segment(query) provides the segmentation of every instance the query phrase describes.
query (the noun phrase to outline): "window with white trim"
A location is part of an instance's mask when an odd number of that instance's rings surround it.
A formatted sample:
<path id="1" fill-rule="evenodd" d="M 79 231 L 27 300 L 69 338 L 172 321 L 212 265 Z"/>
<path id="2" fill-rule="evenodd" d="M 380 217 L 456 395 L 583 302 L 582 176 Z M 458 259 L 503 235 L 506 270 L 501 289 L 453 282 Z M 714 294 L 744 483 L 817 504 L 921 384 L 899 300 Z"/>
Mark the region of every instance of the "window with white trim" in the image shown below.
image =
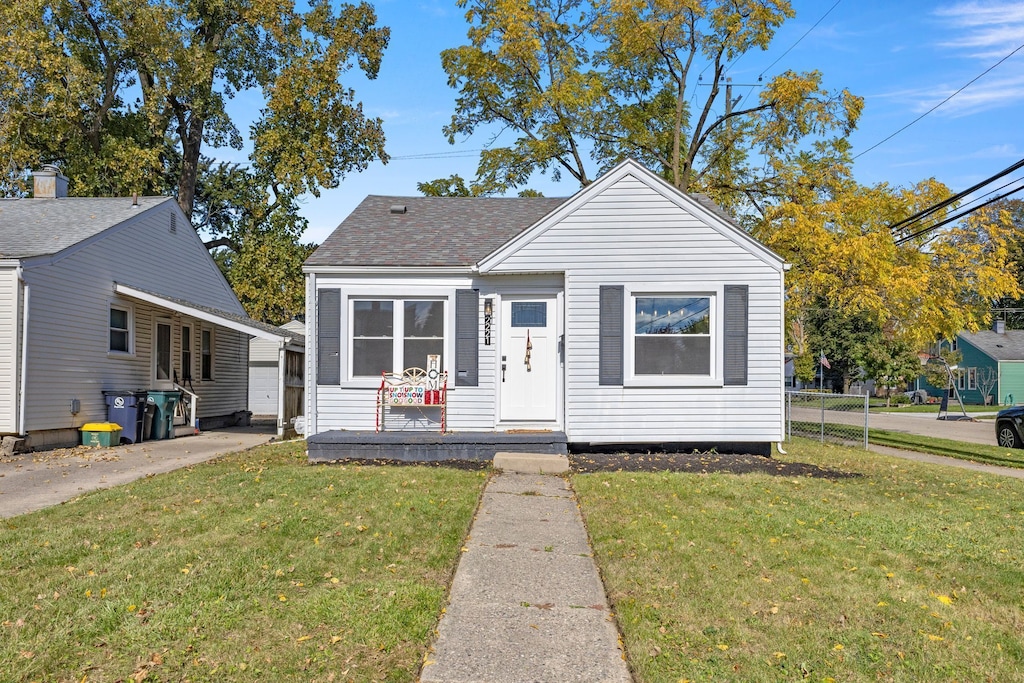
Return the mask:
<path id="1" fill-rule="evenodd" d="M 977 390 L 977 367 L 971 367 L 967 369 L 967 390 Z"/>
<path id="2" fill-rule="evenodd" d="M 215 343 L 214 330 L 209 328 L 205 328 L 201 330 L 201 368 L 200 379 L 204 381 L 214 380 L 214 357 Z"/>
<path id="3" fill-rule="evenodd" d="M 713 318 L 714 296 L 707 294 L 674 294 L 633 294 L 632 353 L 633 373 L 635 377 L 660 376 L 664 377 L 681 376 L 709 377 L 713 375 L 715 366 L 713 329 L 715 322 Z"/>
<path id="4" fill-rule="evenodd" d="M 380 377 L 382 372 L 398 372 L 411 367 L 427 368 L 427 355 L 444 355 L 445 339 L 446 299 L 407 299 L 361 298 L 350 300 L 349 318 L 350 322 L 349 375 L 353 378 Z"/>
<path id="5" fill-rule="evenodd" d="M 132 308 L 124 306 L 112 304 L 109 307 L 109 342 L 108 351 L 116 353 L 124 353 L 129 354 L 133 352 L 132 345 Z"/>

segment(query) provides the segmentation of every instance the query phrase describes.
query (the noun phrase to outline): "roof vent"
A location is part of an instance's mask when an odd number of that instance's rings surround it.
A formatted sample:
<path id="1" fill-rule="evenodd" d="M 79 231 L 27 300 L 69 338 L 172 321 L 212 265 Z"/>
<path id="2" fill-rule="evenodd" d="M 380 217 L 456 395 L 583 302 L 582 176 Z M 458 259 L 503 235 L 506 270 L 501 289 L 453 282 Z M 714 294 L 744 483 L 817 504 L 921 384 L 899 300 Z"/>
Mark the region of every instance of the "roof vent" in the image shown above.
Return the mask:
<path id="1" fill-rule="evenodd" d="M 67 197 L 68 178 L 64 176 L 60 173 L 59 167 L 53 164 L 44 164 L 40 170 L 33 172 L 33 197 L 50 199 Z"/>
<path id="2" fill-rule="evenodd" d="M 390 208 L 390 214 L 405 214 L 407 211 L 407 205 L 392 205 Z"/>

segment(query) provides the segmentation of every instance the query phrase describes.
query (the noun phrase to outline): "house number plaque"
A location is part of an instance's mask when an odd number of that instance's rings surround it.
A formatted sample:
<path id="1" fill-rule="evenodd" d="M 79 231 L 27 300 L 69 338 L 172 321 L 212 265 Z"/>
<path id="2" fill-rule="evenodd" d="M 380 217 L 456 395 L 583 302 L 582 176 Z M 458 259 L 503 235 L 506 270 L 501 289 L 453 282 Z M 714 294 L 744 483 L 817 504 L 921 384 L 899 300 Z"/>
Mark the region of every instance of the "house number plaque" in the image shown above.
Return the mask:
<path id="1" fill-rule="evenodd" d="M 492 337 L 491 332 L 492 328 L 493 308 L 493 299 L 484 299 L 484 319 L 483 323 L 484 335 L 484 345 L 489 346 L 492 342 Z"/>

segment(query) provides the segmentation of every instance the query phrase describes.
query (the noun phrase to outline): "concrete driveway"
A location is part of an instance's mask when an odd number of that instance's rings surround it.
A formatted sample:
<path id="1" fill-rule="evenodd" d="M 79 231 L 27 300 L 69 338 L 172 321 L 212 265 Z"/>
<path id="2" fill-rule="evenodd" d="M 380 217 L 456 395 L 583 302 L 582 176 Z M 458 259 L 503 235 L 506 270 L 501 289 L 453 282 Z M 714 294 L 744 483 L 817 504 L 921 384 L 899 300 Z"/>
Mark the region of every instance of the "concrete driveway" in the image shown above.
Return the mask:
<path id="1" fill-rule="evenodd" d="M 232 452 L 245 450 L 271 441 L 275 435 L 273 428 L 255 427 L 237 427 L 202 433 L 198 435 L 110 448 L 72 448 L 21 454 L 0 460 L 0 518 L 11 517 L 68 501 L 89 491 L 116 486 L 149 476 L 204 462 Z"/>

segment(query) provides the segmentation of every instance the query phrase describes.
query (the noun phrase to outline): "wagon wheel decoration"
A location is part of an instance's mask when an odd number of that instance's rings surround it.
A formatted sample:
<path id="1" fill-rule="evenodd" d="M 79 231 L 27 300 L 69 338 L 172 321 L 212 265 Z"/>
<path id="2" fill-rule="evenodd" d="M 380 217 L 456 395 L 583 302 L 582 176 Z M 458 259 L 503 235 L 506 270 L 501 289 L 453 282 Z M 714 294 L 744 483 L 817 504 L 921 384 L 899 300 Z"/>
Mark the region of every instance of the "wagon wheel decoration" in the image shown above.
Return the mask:
<path id="1" fill-rule="evenodd" d="M 402 377 L 403 381 L 413 384 L 419 384 L 423 383 L 427 376 L 427 372 L 420 368 L 409 368 L 403 372 L 403 376 Z"/>

